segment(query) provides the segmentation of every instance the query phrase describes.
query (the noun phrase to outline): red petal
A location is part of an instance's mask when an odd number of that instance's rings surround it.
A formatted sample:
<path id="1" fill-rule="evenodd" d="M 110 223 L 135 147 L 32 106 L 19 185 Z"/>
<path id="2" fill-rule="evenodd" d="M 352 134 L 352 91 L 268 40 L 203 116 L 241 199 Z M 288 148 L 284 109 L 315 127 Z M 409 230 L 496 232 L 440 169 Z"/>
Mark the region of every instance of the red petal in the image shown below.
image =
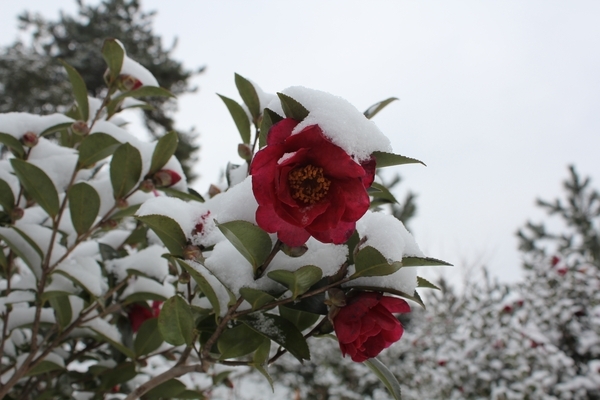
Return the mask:
<path id="1" fill-rule="evenodd" d="M 381 298 L 380 303 L 383 306 L 392 313 L 406 313 L 410 312 L 410 307 L 408 303 L 404 300 L 396 297 L 385 296 Z"/>
<path id="2" fill-rule="evenodd" d="M 356 341 L 360 334 L 361 326 L 361 321 L 358 319 L 348 319 L 340 318 L 338 313 L 334 321 L 334 328 L 339 342 L 347 344 Z"/>
<path id="3" fill-rule="evenodd" d="M 375 357 L 385 348 L 389 347 L 381 336 L 375 336 L 368 339 L 364 344 L 364 355 L 369 358 Z"/>
<path id="4" fill-rule="evenodd" d="M 371 157 L 368 161 L 362 163 L 361 166 L 364 168 L 365 172 L 365 176 L 362 178 L 363 184 L 365 188 L 369 188 L 372 184 L 373 183 L 376 169 L 376 162 L 375 158 Z"/>
<path id="5" fill-rule="evenodd" d="M 267 146 L 279 143 L 282 143 L 291 135 L 292 131 L 299 122 L 293 119 L 289 118 L 285 118 L 272 126 L 269 130 L 267 137 Z"/>
<path id="6" fill-rule="evenodd" d="M 399 324 L 399 322 L 386 308 L 379 304 L 370 310 L 370 314 L 376 319 L 378 324 L 385 330 L 389 330 L 394 329 L 395 326 Z"/>

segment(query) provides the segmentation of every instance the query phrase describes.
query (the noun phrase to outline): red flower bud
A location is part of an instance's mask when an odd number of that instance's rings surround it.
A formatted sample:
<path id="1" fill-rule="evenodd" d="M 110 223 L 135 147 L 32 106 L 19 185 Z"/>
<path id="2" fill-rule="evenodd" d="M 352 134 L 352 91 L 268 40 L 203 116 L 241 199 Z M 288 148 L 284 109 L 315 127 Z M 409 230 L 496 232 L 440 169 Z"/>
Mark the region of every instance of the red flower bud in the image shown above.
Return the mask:
<path id="1" fill-rule="evenodd" d="M 447 361 L 443 359 L 439 360 L 438 360 L 437 364 L 442 367 L 444 367 L 447 363 Z"/>
<path id="2" fill-rule="evenodd" d="M 153 181 L 150 179 L 146 179 L 140 183 L 139 189 L 144 192 L 147 193 L 149 193 L 155 190 L 155 186 Z"/>
<path id="3" fill-rule="evenodd" d="M 22 136 L 21 141 L 23 145 L 30 148 L 35 146 L 38 142 L 38 137 L 34 132 L 28 131 Z"/>
<path id="4" fill-rule="evenodd" d="M 560 268 L 559 268 L 555 271 L 561 276 L 562 276 L 566 275 L 567 271 L 567 268 L 566 267 L 562 267 Z"/>
<path id="5" fill-rule="evenodd" d="M 137 332 L 142 324 L 147 320 L 151 318 L 155 318 L 159 316 L 160 312 L 160 307 L 163 302 L 161 301 L 152 301 L 152 307 L 150 307 L 146 304 L 143 305 L 139 303 L 133 304 L 130 308 L 128 312 L 129 321 L 130 321 L 133 332 Z"/>
<path id="6" fill-rule="evenodd" d="M 124 74 L 119 76 L 119 88 L 126 91 L 134 90 L 139 88 L 143 85 L 141 81 L 134 77 L 130 75 L 126 75 Z"/>
<path id="7" fill-rule="evenodd" d="M 129 206 L 127 200 L 122 198 L 123 199 L 120 199 L 116 200 L 116 206 L 117 208 L 122 210 L 127 208 Z"/>
<path id="8" fill-rule="evenodd" d="M 362 362 L 378 355 L 381 351 L 400 339 L 403 333 L 403 328 L 399 321 L 391 313 L 406 313 L 411 311 L 407 301 L 394 297 L 384 296 L 380 293 L 370 292 L 360 292 L 355 295 L 347 298 L 347 305 L 341 308 L 333 319 L 334 329 L 339 341 L 340 348 L 344 356 L 348 353 L 354 362 Z"/>
<path id="9" fill-rule="evenodd" d="M 560 261 L 560 258 L 556 256 L 553 256 L 551 260 L 551 264 L 552 266 L 556 266 Z"/>
<path id="10" fill-rule="evenodd" d="M 181 180 L 181 176 L 177 172 L 170 170 L 159 170 L 154 174 L 153 179 L 154 184 L 158 187 L 169 187 L 176 184 Z"/>
<path id="11" fill-rule="evenodd" d="M 11 220 L 14 221 L 20 220 L 24 215 L 24 211 L 22 208 L 18 207 L 14 207 L 10 213 Z"/>

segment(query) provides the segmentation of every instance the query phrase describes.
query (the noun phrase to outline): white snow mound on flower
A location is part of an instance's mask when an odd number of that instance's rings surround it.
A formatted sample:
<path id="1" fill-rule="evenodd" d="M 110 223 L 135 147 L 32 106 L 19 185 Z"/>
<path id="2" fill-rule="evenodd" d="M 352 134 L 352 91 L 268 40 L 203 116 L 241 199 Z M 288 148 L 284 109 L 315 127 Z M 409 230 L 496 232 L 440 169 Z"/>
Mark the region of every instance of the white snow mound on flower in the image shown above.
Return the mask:
<path id="1" fill-rule="evenodd" d="M 400 261 L 406 256 L 425 257 L 413 237 L 400 220 L 389 214 L 368 211 L 357 223 L 356 228 L 361 238 L 367 238 L 362 247 L 370 246 L 378 250 L 389 262 Z M 403 267 L 391 275 L 371 277 L 362 277 L 351 281 L 343 286 L 350 287 L 358 287 L 363 286 L 388 288 L 398 290 L 408 294 L 413 294 L 417 284 L 416 273 L 416 267 Z M 347 274 L 352 275 L 355 271 L 355 266 L 351 264 Z"/>
<path id="2" fill-rule="evenodd" d="M 368 160 L 374 151 L 392 152 L 390 141 L 371 120 L 365 117 L 363 113 L 346 100 L 340 97 L 321 91 L 298 86 L 287 88 L 282 92 L 300 103 L 309 111 L 309 115 L 294 129 L 293 134 L 301 131 L 306 127 L 317 124 L 322 129 L 326 137 L 360 162 Z"/>

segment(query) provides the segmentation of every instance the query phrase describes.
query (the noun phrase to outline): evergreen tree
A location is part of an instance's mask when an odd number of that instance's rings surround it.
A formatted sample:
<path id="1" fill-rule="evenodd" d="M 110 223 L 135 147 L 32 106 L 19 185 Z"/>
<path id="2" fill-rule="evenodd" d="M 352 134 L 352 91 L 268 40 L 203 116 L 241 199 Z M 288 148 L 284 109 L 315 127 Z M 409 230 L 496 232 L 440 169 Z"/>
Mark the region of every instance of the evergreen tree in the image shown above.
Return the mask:
<path id="1" fill-rule="evenodd" d="M 46 114 L 64 110 L 72 101 L 71 87 L 63 68 L 57 59 L 62 59 L 72 66 L 82 75 L 91 96 L 99 96 L 106 86 L 102 78 L 106 66 L 100 51 L 105 38 L 111 37 L 119 39 L 128 51 L 128 55 L 146 67 L 164 87 L 177 96 L 197 90 L 190 86 L 190 78 L 203 70 L 192 71 L 187 69 L 178 61 L 170 58 L 174 47 L 164 49 L 160 37 L 152 32 L 152 20 L 154 13 L 142 11 L 139 0 L 106 0 L 95 6 L 85 5 L 82 0 L 76 0 L 79 8 L 76 16 L 61 14 L 57 21 L 47 20 L 38 14 L 25 13 L 19 17 L 21 29 L 31 33 L 31 44 L 27 45 L 22 42 L 17 42 L 0 50 L 0 96 L 3 100 L 0 104 L 0 113 L 15 111 Z M 157 138 L 175 129 L 172 115 L 176 108 L 176 101 L 158 97 L 147 99 L 154 109 L 144 110 L 144 120 L 150 134 Z M 199 148 L 193 142 L 196 135 L 193 131 L 178 131 L 180 139 L 176 155 L 182 163 L 187 176 L 192 178 L 191 167 L 196 160 L 194 154 Z"/>

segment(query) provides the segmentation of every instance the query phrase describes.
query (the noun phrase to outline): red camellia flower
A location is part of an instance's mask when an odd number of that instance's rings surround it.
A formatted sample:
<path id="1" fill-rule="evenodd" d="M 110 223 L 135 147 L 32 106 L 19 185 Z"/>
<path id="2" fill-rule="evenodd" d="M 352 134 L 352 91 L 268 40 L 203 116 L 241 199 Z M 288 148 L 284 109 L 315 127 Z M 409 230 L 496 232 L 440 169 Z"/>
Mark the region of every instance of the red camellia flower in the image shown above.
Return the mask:
<path id="1" fill-rule="evenodd" d="M 267 145 L 255 155 L 250 168 L 254 195 L 258 204 L 256 215 L 257 224 L 269 233 L 277 232 L 279 240 L 292 247 L 301 246 L 311 236 L 322 242 L 340 244 L 346 242 L 354 231 L 356 222 L 369 208 L 369 198 L 366 190 L 373 182 L 375 170 L 375 160 L 371 159 L 362 164 L 357 163 L 342 149 L 326 138 L 318 125 L 307 126 L 302 131 L 292 135 L 293 130 L 299 122 L 288 117 L 272 126 L 267 137 Z"/>
<path id="2" fill-rule="evenodd" d="M 348 298 L 346 306 L 341 307 L 333 319 L 334 329 L 339 341 L 340 348 L 344 356 L 348 353 L 354 362 L 362 362 L 378 355 L 381 351 L 400 339 L 403 333 L 403 328 L 399 321 L 391 313 L 405 313 L 410 312 L 410 307 L 405 300 L 394 297 L 384 296 L 380 293 L 368 292 L 361 292 Z"/>
<path id="3" fill-rule="evenodd" d="M 156 318 L 160 313 L 160 307 L 163 302 L 161 301 L 152 301 L 152 307 L 144 306 L 140 304 L 135 304 L 130 308 L 128 312 L 128 316 L 130 321 L 133 332 L 137 332 L 142 324 L 142 323 L 151 318 Z"/>

